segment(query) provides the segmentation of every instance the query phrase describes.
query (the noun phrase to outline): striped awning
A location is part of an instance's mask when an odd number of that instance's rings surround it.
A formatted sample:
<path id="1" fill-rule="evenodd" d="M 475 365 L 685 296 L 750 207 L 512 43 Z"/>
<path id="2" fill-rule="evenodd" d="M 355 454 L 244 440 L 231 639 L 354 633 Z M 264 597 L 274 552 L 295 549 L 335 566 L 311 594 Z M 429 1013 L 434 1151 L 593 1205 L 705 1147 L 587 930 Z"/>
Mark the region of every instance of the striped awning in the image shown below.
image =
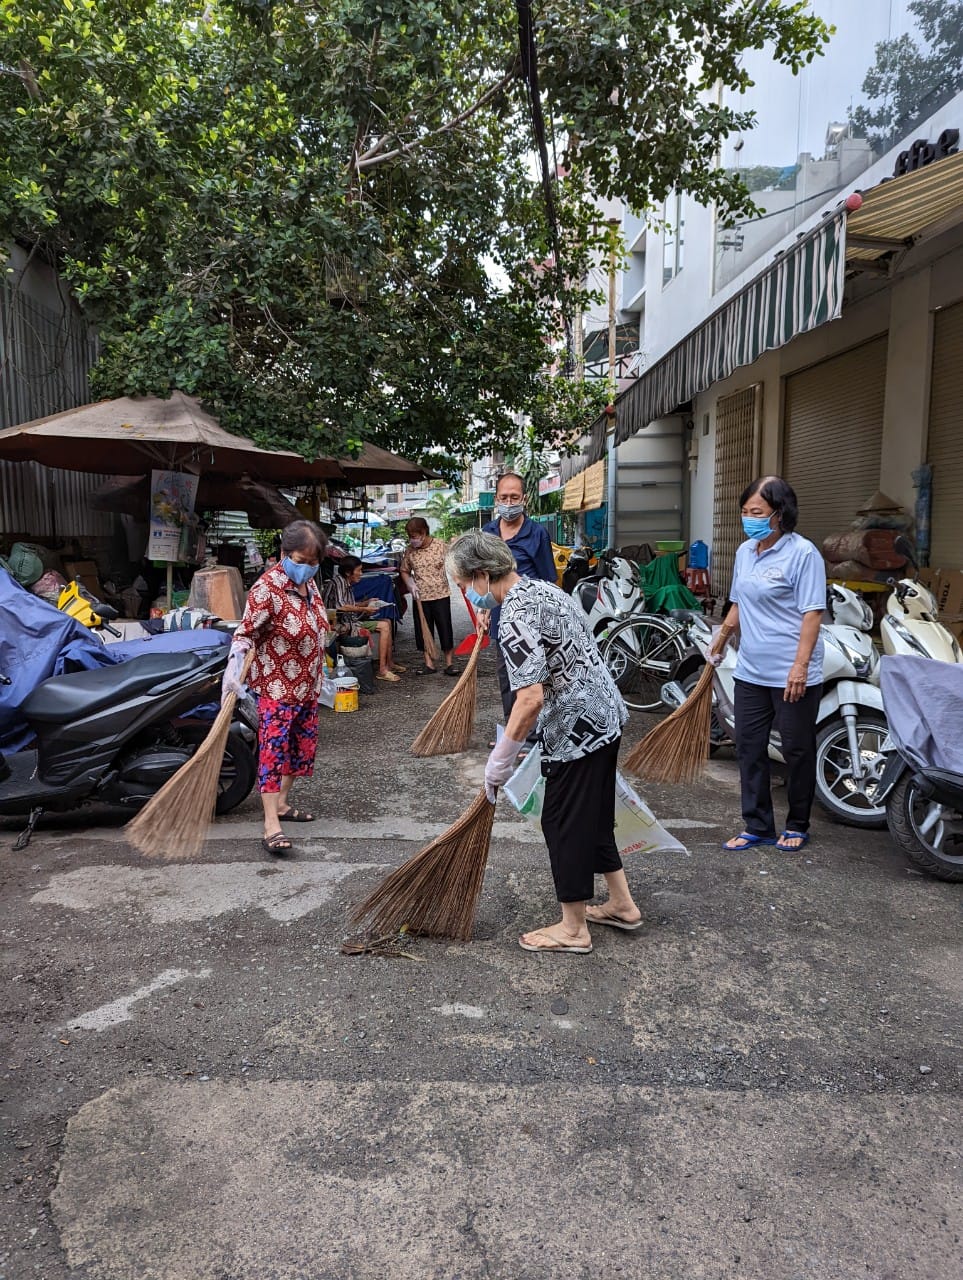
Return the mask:
<path id="1" fill-rule="evenodd" d="M 847 217 L 846 261 L 850 270 L 864 270 L 884 266 L 889 274 L 913 245 L 963 221 L 963 151 L 896 178 L 888 179 L 861 193 L 863 205 Z"/>
<path id="2" fill-rule="evenodd" d="M 677 411 L 693 397 L 770 350 L 777 349 L 797 336 L 841 316 L 845 268 L 845 219 L 841 210 L 802 238 L 649 369 L 616 399 L 616 443 L 621 443 L 656 420 Z M 586 450 L 575 461 L 577 470 L 597 462 L 605 455 L 607 418 L 603 414 L 591 426 Z"/>

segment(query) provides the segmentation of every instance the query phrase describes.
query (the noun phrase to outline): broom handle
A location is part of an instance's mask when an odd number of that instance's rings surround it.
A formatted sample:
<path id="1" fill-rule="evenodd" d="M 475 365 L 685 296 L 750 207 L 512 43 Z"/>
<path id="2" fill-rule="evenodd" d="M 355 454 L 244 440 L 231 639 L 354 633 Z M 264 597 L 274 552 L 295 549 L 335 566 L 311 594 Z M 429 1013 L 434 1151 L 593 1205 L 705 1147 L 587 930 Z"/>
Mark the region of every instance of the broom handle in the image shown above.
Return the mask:
<path id="1" fill-rule="evenodd" d="M 437 652 L 433 640 L 429 632 L 420 597 L 416 597 L 416 605 L 419 617 L 422 634 L 423 646 L 426 657 L 432 661 L 436 660 Z"/>

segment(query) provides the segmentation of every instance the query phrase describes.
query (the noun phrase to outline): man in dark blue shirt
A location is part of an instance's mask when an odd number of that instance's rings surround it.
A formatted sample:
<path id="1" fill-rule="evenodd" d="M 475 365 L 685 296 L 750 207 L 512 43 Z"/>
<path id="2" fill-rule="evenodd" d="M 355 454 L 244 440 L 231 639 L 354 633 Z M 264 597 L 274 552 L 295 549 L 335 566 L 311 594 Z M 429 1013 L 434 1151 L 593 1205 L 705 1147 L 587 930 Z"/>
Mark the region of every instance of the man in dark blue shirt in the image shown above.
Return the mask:
<path id="1" fill-rule="evenodd" d="M 517 571 L 523 577 L 557 583 L 557 573 L 549 537 L 545 527 L 534 522 L 525 513 L 525 495 L 523 478 L 509 471 L 498 478 L 495 494 L 495 519 L 483 526 L 483 531 L 499 537 L 507 544 L 515 559 Z M 493 609 L 490 618 L 490 633 L 495 645 L 497 674 L 506 724 L 510 715 L 515 699 L 501 652 L 497 641 L 499 609 Z"/>

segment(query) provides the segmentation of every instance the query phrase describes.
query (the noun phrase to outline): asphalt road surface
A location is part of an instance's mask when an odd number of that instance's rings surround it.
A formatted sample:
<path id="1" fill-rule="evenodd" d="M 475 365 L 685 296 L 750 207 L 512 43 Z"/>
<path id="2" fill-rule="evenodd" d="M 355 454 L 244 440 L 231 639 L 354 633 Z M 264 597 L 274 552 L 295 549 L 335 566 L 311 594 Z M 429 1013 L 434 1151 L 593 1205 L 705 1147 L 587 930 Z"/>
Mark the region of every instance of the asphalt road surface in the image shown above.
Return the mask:
<path id="1" fill-rule="evenodd" d="M 0 827 L 3 1008 L 0 1280 L 592 1280 L 610 1276 L 678 1280 L 923 1280 L 962 1278 L 963 890 L 912 873 L 883 832 L 860 832 L 817 817 L 812 843 L 800 853 L 724 853 L 719 842 L 740 828 L 734 763 L 719 758 L 698 786 L 645 788 L 649 804 L 689 851 L 632 857 L 626 864 L 646 922 L 636 935 L 596 928 L 592 956 L 527 955 L 516 936 L 557 917 L 541 835 L 500 803 L 474 942 L 465 946 L 411 939 L 397 957 L 341 955 L 350 910 L 383 874 L 447 827 L 478 789 L 498 703 L 492 658 L 482 662 L 475 740 L 464 756 L 414 760 L 408 744 L 453 682 L 437 675 L 379 687 L 355 715 L 324 714 L 316 778 L 295 797 L 320 815 L 316 824 L 290 828 L 299 850 L 283 863 L 262 854 L 257 797 L 215 825 L 199 862 L 145 861 L 126 846 L 118 819 L 101 813 L 43 825 L 26 853 L 12 854 L 13 826 Z M 410 622 L 401 632 L 399 661 L 413 658 Z M 633 715 L 625 744 L 641 735 L 645 719 Z"/>

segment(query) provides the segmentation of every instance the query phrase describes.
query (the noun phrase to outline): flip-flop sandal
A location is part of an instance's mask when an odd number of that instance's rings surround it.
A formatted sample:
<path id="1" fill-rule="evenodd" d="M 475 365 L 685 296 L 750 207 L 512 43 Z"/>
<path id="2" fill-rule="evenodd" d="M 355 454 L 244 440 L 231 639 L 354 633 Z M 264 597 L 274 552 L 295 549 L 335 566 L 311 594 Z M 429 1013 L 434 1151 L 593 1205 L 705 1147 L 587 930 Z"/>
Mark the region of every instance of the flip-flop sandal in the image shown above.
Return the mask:
<path id="1" fill-rule="evenodd" d="M 403 665 L 396 664 L 392 664 L 390 669 L 396 673 L 405 673 L 407 670 L 407 666 Z"/>
<path id="2" fill-rule="evenodd" d="M 798 852 L 808 843 L 810 838 L 809 833 L 805 833 L 791 830 L 784 830 L 776 841 L 774 841 L 775 847 L 781 850 L 791 852 Z M 780 842 L 786 839 L 792 839 L 800 841 L 795 845 L 784 844 Z"/>
<path id="3" fill-rule="evenodd" d="M 590 916 L 586 915 L 587 924 L 594 925 L 603 925 L 625 931 L 637 931 L 643 927 L 644 921 L 641 916 L 639 920 L 630 922 L 614 915 L 602 916 Z"/>
<path id="4" fill-rule="evenodd" d="M 436 668 L 424 667 L 417 670 L 415 674 L 419 676 L 428 676 L 438 674 L 438 669 Z"/>
<path id="5" fill-rule="evenodd" d="M 460 676 L 461 672 L 453 665 L 449 665 L 444 669 L 444 673 L 446 676 L 456 678 Z"/>
<path id="6" fill-rule="evenodd" d="M 291 822 L 302 823 L 313 822 L 317 820 L 315 815 L 307 811 L 303 812 L 296 808 L 291 808 L 278 815 L 280 822 Z"/>
<path id="7" fill-rule="evenodd" d="M 594 950 L 591 943 L 587 946 L 579 946 L 553 941 L 551 945 L 545 946 L 535 945 L 524 942 L 524 937 L 519 937 L 519 946 L 526 951 L 538 953 L 542 952 L 555 954 L 559 953 L 576 954 L 580 955 L 589 954 Z M 550 937 L 546 930 L 533 930 L 534 934 L 543 934 Z"/>
<path id="8" fill-rule="evenodd" d="M 756 845 L 775 845 L 777 840 L 773 837 L 764 837 L 745 832 L 741 832 L 726 842 L 722 842 L 721 847 L 725 850 L 731 852 L 739 852 Z M 743 840 L 744 844 L 740 846 L 735 846 L 730 843 L 734 840 Z"/>
<path id="9" fill-rule="evenodd" d="M 277 856 L 284 856 L 292 852 L 293 848 L 292 842 L 280 831 L 270 836 L 263 838 L 261 842 L 264 850 L 270 854 Z"/>

